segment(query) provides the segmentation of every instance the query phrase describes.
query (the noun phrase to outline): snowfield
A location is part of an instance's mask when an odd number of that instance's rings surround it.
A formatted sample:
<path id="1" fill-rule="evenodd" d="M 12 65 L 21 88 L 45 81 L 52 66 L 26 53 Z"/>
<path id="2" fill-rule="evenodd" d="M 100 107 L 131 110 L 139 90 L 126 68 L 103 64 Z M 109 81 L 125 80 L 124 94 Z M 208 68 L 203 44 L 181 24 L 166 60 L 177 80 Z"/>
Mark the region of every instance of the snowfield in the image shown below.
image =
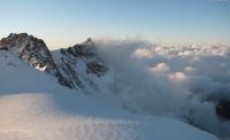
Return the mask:
<path id="1" fill-rule="evenodd" d="M 77 93 L 58 84 L 56 80 L 51 76 L 45 73 L 37 71 L 23 63 L 16 57 L 6 51 L 0 50 L 0 140 L 154 140 L 152 139 L 161 140 L 175 139 L 178 140 L 218 140 L 215 136 L 180 121 L 162 117 L 151 117 L 131 114 L 114 105 L 110 99 L 87 95 L 81 93 Z"/>

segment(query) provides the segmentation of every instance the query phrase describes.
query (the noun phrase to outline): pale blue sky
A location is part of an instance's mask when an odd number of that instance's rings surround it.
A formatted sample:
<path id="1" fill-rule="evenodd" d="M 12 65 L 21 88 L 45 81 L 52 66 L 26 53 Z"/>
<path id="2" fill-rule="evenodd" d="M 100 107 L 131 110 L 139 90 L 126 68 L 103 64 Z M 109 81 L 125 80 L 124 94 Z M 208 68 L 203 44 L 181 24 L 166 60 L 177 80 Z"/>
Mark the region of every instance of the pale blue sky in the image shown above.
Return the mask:
<path id="1" fill-rule="evenodd" d="M 11 32 L 25 32 L 32 34 L 45 40 L 50 47 L 66 47 L 82 41 L 88 37 L 97 38 L 112 38 L 135 37 L 149 40 L 154 43 L 159 43 L 169 45 L 212 44 L 217 44 L 215 43 L 230 45 L 230 0 L 0 0 L 0 38 L 6 36 Z"/>

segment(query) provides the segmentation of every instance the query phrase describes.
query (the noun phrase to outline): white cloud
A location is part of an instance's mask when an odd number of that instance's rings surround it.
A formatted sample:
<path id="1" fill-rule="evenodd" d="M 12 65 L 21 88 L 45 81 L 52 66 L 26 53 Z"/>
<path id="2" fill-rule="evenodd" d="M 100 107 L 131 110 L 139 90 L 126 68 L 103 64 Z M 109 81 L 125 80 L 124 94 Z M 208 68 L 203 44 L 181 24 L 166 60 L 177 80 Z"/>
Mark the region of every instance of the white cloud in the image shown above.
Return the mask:
<path id="1" fill-rule="evenodd" d="M 230 79 L 229 75 L 230 67 L 230 46 L 211 46 L 207 47 L 197 46 L 175 47 L 166 47 L 153 45 L 147 42 L 141 41 L 133 41 L 126 40 L 122 41 L 104 41 L 95 43 L 99 46 L 99 52 L 105 61 L 109 65 L 113 72 L 113 77 L 114 81 L 111 85 L 114 96 L 123 103 L 125 107 L 139 112 L 160 115 L 180 116 L 181 117 L 185 116 L 198 126 L 204 129 L 217 133 L 218 129 L 224 129 L 223 133 L 229 135 L 230 127 L 228 127 L 223 122 L 219 120 L 215 114 L 215 108 L 216 100 L 223 98 L 230 100 Z M 201 121 L 206 117 L 208 117 L 205 122 Z M 209 113 L 209 116 L 205 115 Z"/>

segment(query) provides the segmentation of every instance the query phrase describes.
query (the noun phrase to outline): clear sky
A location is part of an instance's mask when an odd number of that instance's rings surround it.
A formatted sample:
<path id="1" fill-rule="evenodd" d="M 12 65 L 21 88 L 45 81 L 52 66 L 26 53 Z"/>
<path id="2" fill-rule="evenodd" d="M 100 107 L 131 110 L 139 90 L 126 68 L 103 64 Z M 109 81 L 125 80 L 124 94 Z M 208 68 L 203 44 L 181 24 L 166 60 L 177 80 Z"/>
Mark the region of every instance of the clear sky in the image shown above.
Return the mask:
<path id="1" fill-rule="evenodd" d="M 221 44 L 230 45 L 230 0 L 0 0 L 0 38 L 6 36 L 11 32 L 26 32 L 45 40 L 49 47 L 66 47 L 82 41 L 88 37 L 97 38 L 114 38 L 135 37 L 149 40 L 154 43 L 170 45 L 211 44 Z"/>

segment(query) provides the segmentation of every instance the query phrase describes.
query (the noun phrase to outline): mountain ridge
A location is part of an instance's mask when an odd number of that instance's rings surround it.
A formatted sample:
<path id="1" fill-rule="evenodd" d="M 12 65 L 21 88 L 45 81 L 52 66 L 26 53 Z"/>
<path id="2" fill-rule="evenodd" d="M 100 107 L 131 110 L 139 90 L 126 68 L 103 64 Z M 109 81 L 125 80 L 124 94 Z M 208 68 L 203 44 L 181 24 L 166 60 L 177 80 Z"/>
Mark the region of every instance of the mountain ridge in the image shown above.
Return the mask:
<path id="1" fill-rule="evenodd" d="M 80 68 L 76 66 L 78 61 L 82 60 L 82 61 L 86 67 L 86 73 L 90 73 L 98 77 L 102 76 L 108 69 L 103 63 L 103 62 L 97 55 L 95 50 L 96 50 L 95 44 L 93 42 L 90 38 L 86 41 L 81 44 L 77 44 L 72 47 L 67 48 L 63 48 L 55 51 L 60 54 L 54 60 L 53 56 L 52 51 L 49 50 L 44 41 L 26 33 L 21 33 L 17 34 L 11 33 L 9 36 L 0 40 L 0 49 L 8 50 L 30 66 L 40 71 L 44 71 L 48 73 L 57 78 L 58 82 L 63 85 L 69 88 L 73 88 L 78 90 L 82 90 L 87 93 L 90 93 L 90 91 L 86 91 L 86 84 L 93 85 L 96 89 L 96 84 L 93 80 L 87 79 L 82 79 L 78 73 Z"/>

